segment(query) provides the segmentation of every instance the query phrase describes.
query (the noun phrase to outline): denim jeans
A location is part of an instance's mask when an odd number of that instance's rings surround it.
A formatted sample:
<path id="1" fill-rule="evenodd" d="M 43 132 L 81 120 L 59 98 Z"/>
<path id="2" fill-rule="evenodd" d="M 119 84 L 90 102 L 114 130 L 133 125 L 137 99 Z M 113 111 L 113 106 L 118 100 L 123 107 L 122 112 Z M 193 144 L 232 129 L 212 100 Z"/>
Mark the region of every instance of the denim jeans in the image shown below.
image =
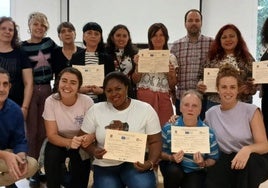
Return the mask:
<path id="1" fill-rule="evenodd" d="M 113 188 L 125 188 L 126 186 L 129 188 L 156 188 L 156 181 L 154 173 L 154 171 L 149 171 L 140 172 L 135 169 L 133 164 L 125 162 L 117 166 L 102 167 L 100 166 L 94 165 L 94 174 L 93 172 L 94 183 L 93 187 L 96 188 L 102 188 L 106 187 Z"/>

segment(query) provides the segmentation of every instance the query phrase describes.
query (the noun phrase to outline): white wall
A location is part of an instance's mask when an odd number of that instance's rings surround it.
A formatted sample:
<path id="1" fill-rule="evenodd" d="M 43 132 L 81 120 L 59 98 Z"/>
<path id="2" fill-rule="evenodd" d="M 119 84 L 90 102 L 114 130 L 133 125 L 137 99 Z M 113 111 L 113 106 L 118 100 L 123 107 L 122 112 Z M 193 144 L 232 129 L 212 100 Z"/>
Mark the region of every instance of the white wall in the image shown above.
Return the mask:
<path id="1" fill-rule="evenodd" d="M 257 18 L 258 4 L 258 0 L 203 0 L 202 8 L 203 16 L 203 27 L 202 31 L 208 35 L 215 37 L 216 34 L 221 27 L 226 24 L 231 23 L 237 26 L 241 32 L 248 46 L 251 53 L 255 58 L 256 52 L 257 28 Z"/>
<path id="2" fill-rule="evenodd" d="M 42 1 L 32 0 L 11 0 L 11 16 L 19 27 L 19 31 L 21 40 L 26 40 L 30 38 L 30 36 L 28 26 L 28 18 L 29 14 L 35 11 L 39 11 L 42 12 L 47 15 L 50 26 L 50 28 L 47 33 L 47 37 L 48 36 L 52 38 L 58 43 L 59 43 L 59 41 L 56 28 L 61 21 L 61 14 L 60 5 L 61 1 L 59 0 L 46 0 Z"/>
<path id="3" fill-rule="evenodd" d="M 135 0 L 137 1 L 129 0 L 124 1 L 120 0 L 100 0 L 96 1 L 90 0 L 70 0 L 70 20 L 75 26 L 77 30 L 77 41 L 81 41 L 82 35 L 82 28 L 85 23 L 91 21 L 96 21 L 102 26 L 104 34 L 104 40 L 106 41 L 107 36 L 113 26 L 120 23 L 127 25 L 130 29 L 133 42 L 138 43 L 147 43 L 147 31 L 149 26 L 155 22 L 163 22 L 168 28 L 170 37 L 169 44 L 186 34 L 184 26 L 184 15 L 186 11 L 192 8 L 199 9 L 199 0 Z M 255 58 L 256 50 L 257 20 L 257 8 L 258 0 L 203 0 L 202 4 L 203 22 L 202 33 L 214 37 L 220 27 L 228 23 L 232 23 L 238 26 L 247 43 L 251 53 Z M 43 1 L 29 0 L 11 0 L 11 15 L 20 27 L 20 34 L 22 41 L 29 38 L 27 22 L 28 16 L 32 11 L 41 11 L 47 15 L 50 24 L 50 28 L 47 34 L 49 36 L 59 43 L 56 30 L 57 26 L 61 21 L 65 21 L 62 9 L 61 3 L 67 0 L 47 0 Z"/>
<path id="4" fill-rule="evenodd" d="M 136 43 L 148 43 L 147 37 L 147 33 L 149 26 L 156 22 L 161 22 L 165 24 L 168 29 L 170 37 L 169 44 L 186 34 L 184 27 L 184 15 L 187 10 L 195 8 L 195 9 L 199 9 L 199 0 L 124 0 L 126 1 L 118 0 L 100 0 L 96 1 L 88 0 L 70 0 L 70 21 L 76 25 L 77 29 L 77 38 L 82 37 L 82 28 L 87 22 L 94 21 L 98 23 L 102 26 L 105 41 L 112 27 L 118 24 L 125 24 L 129 28 L 133 42 Z"/>

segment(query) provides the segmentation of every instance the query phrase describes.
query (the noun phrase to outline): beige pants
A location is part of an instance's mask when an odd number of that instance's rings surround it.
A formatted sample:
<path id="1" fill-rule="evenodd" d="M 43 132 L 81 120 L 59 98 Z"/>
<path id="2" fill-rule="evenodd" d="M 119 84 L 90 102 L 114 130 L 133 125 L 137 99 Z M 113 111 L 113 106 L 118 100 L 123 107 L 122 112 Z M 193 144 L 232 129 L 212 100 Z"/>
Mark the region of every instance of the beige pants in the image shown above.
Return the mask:
<path id="1" fill-rule="evenodd" d="M 5 186 L 10 185 L 16 182 L 13 178 L 9 175 L 8 168 L 4 160 L 0 159 L 0 186 Z M 33 176 L 37 171 L 39 169 L 37 161 L 34 158 L 27 156 L 28 164 L 28 170 L 27 174 L 20 178 L 22 179 L 27 178 Z"/>

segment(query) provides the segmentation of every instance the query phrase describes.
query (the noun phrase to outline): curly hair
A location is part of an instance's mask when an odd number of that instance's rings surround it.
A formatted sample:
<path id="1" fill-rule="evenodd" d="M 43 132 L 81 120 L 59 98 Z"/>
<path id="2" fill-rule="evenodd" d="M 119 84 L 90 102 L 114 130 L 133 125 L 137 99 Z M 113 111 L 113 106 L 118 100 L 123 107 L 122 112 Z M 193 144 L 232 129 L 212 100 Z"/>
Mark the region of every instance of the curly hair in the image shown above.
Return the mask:
<path id="1" fill-rule="evenodd" d="M 240 72 L 236 67 L 229 63 L 225 63 L 220 66 L 219 71 L 216 78 L 216 86 L 218 89 L 219 85 L 220 79 L 224 77 L 233 77 L 237 80 L 238 86 L 239 87 L 241 86 L 243 82 L 242 82 L 240 74 Z"/>
<path id="2" fill-rule="evenodd" d="M 240 59 L 244 62 L 248 62 L 252 60 L 253 58 L 249 51 L 245 41 L 244 40 L 240 31 L 235 25 L 231 24 L 226 24 L 228 25 L 225 25 L 221 28 L 220 29 L 216 35 L 215 39 L 212 43 L 209 50 L 208 57 L 210 61 L 216 59 L 220 60 L 224 59 L 225 55 L 225 51 L 221 45 L 221 38 L 223 34 L 224 31 L 228 29 L 232 29 L 236 33 L 238 40 L 237 46 L 235 47 L 234 51 L 234 55 L 238 61 L 238 59 Z"/>

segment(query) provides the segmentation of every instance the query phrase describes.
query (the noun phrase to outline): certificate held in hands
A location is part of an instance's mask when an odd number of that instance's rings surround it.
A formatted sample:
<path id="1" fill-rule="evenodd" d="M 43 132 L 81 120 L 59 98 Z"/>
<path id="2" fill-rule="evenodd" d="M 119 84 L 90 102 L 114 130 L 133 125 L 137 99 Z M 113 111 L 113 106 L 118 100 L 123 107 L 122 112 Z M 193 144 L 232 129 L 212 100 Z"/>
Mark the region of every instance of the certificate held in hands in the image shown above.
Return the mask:
<path id="1" fill-rule="evenodd" d="M 136 133 L 124 131 L 114 130 L 110 129 L 106 129 L 106 133 L 105 140 L 104 149 L 108 152 L 104 154 L 103 158 L 105 159 L 109 159 L 128 162 L 132 162 L 134 163 L 138 161 L 142 163 L 144 163 L 144 159 L 146 146 L 147 136 L 146 134 Z"/>
<path id="2" fill-rule="evenodd" d="M 204 84 L 208 87 L 207 88 L 206 92 L 210 92 L 215 93 L 217 92 L 216 87 L 216 79 L 219 69 L 220 68 L 204 68 L 204 76 L 203 80 Z"/>
<path id="3" fill-rule="evenodd" d="M 268 61 L 262 61 L 258 62 L 253 62 L 252 71 L 252 76 L 254 79 L 254 84 L 267 83 L 268 83 L 268 73 L 267 75 L 268 69 Z"/>
<path id="4" fill-rule="evenodd" d="M 170 51 L 168 50 L 152 50 L 144 49 L 146 50 L 141 50 L 139 51 L 139 55 L 138 72 L 141 73 L 158 73 L 169 72 L 169 61 Z"/>
<path id="5" fill-rule="evenodd" d="M 176 153 L 181 150 L 183 150 L 185 154 L 186 153 L 193 154 L 197 152 L 206 153 L 210 153 L 209 134 L 209 128 L 207 127 L 185 127 L 171 126 L 171 151 L 172 153 Z"/>
<path id="6" fill-rule="evenodd" d="M 83 86 L 90 85 L 102 86 L 103 85 L 104 75 L 104 65 L 92 64 L 88 64 L 90 65 L 72 65 L 72 67 L 77 69 L 82 73 L 83 81 Z"/>

